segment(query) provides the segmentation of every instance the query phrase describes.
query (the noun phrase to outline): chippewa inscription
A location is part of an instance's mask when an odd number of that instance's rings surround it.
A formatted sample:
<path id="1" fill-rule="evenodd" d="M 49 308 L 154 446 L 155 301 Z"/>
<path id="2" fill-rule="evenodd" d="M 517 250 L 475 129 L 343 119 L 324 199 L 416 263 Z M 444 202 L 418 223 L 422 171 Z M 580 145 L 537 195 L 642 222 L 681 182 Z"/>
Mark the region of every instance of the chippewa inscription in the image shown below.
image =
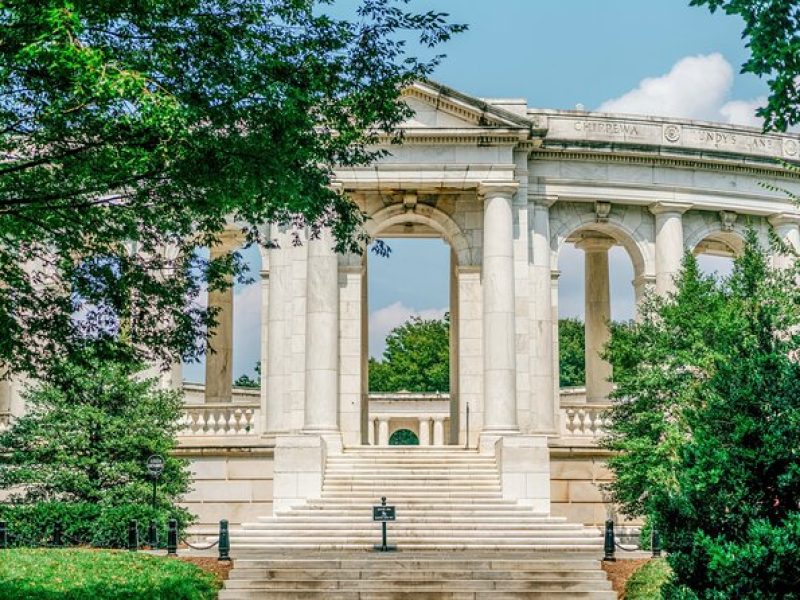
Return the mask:
<path id="1" fill-rule="evenodd" d="M 612 135 L 629 135 L 634 136 L 639 135 L 639 129 L 637 125 L 628 123 L 591 121 L 575 121 L 574 125 L 575 131 L 582 131 L 592 133 L 598 133 Z"/>

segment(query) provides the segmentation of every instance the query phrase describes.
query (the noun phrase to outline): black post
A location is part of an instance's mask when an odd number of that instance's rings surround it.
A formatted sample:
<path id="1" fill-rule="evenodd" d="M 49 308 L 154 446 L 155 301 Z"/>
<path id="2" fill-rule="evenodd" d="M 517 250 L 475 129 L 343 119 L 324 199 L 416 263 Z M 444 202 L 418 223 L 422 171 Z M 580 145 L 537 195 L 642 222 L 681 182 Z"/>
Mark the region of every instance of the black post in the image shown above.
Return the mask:
<path id="1" fill-rule="evenodd" d="M 4 521 L 0 521 L 0 549 L 8 549 L 8 536 L 7 523 Z"/>
<path id="2" fill-rule="evenodd" d="M 219 561 L 223 561 L 230 562 L 230 548 L 229 525 L 227 520 L 224 519 L 220 521 L 219 537 L 219 541 L 218 545 L 219 549 Z"/>
<path id="3" fill-rule="evenodd" d="M 154 511 L 156 507 L 156 495 L 157 483 L 157 479 L 156 477 L 152 477 L 152 507 Z"/>
<path id="4" fill-rule="evenodd" d="M 63 528 L 61 521 L 57 521 L 54 523 L 53 532 L 52 545 L 56 547 L 61 547 L 63 544 L 62 540 Z"/>
<path id="5" fill-rule="evenodd" d="M 614 524 L 613 520 L 608 519 L 605 524 L 604 549 L 604 554 L 603 561 L 614 562 L 616 561 L 615 554 L 615 547 Z"/>
<path id="6" fill-rule="evenodd" d="M 167 556 L 177 556 L 178 530 L 177 521 L 174 519 L 170 519 L 169 521 L 167 545 Z"/>
<path id="7" fill-rule="evenodd" d="M 658 530 L 653 526 L 651 536 L 651 541 L 652 557 L 656 558 L 661 557 L 662 553 L 661 539 Z"/>
<path id="8" fill-rule="evenodd" d="M 138 531 L 137 520 L 131 519 L 128 524 L 128 551 L 137 551 L 139 543 L 138 538 Z"/>
<path id="9" fill-rule="evenodd" d="M 151 549 L 156 549 L 158 544 L 157 524 L 155 520 L 151 520 L 149 525 L 148 532 L 148 544 Z"/>

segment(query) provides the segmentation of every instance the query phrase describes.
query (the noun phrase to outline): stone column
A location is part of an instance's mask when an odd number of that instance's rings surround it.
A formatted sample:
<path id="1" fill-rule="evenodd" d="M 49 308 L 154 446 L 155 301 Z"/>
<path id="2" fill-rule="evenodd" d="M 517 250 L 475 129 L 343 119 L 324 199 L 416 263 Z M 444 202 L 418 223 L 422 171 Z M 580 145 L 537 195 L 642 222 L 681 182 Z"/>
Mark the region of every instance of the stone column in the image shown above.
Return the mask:
<path id="1" fill-rule="evenodd" d="M 478 191 L 484 200 L 482 287 L 483 295 L 483 329 L 484 389 L 484 415 L 483 432 L 495 434 L 515 433 L 519 431 L 517 419 L 516 392 L 515 295 L 514 291 L 513 242 L 514 232 L 512 206 L 512 197 L 518 186 L 516 182 L 483 182 Z"/>
<path id="2" fill-rule="evenodd" d="M 338 260 L 334 247 L 335 242 L 328 228 L 321 232 L 319 239 L 308 240 L 307 278 L 306 325 L 305 346 L 306 350 L 304 430 L 310 432 L 333 432 L 338 430 L 338 417 L 339 307 Z"/>
<path id="3" fill-rule="evenodd" d="M 651 206 L 650 210 L 655 216 L 655 238 L 656 288 L 656 293 L 662 295 L 675 290 L 674 279 L 680 270 L 684 249 L 682 214 L 692 207 L 688 204 L 662 202 Z"/>
<path id="4" fill-rule="evenodd" d="M 285 420 L 285 403 L 288 393 L 287 347 L 290 341 L 288 324 L 285 317 L 286 307 L 291 297 L 291 267 L 288 250 L 290 244 L 289 235 L 285 232 L 279 232 L 275 225 L 272 236 L 278 247 L 269 248 L 269 270 L 267 317 L 266 364 L 262 366 L 266 384 L 266 431 L 281 432 L 288 430 Z"/>
<path id="5" fill-rule="evenodd" d="M 610 338 L 609 322 L 611 316 L 610 305 L 610 296 L 608 250 L 614 245 L 614 240 L 607 237 L 585 237 L 575 245 L 585 252 L 585 370 L 587 402 L 604 402 L 613 387 L 609 380 L 612 374 L 611 364 L 599 357 Z"/>
<path id="6" fill-rule="evenodd" d="M 213 290 L 208 293 L 208 307 L 217 307 L 219 311 L 216 316 L 217 324 L 208 335 L 208 343 L 213 351 L 206 354 L 205 383 L 205 403 L 232 402 L 233 358 L 233 287 L 230 286 L 223 290 Z M 210 248 L 210 259 L 215 259 L 227 254 L 230 250 L 227 244 L 221 243 Z"/>
<path id="7" fill-rule="evenodd" d="M 560 419 L 560 346 L 559 336 L 558 287 L 561 271 L 556 269 L 552 269 L 550 275 L 551 304 L 552 332 L 552 349 L 553 390 L 557 413 Z"/>
<path id="8" fill-rule="evenodd" d="M 430 418 L 424 417 L 426 418 L 419 418 L 418 422 L 419 428 L 419 446 L 430 446 Z"/>
<path id="9" fill-rule="evenodd" d="M 531 324 L 531 359 L 530 363 L 531 383 L 531 403 L 533 431 L 537 433 L 555 433 L 556 425 L 557 393 L 554 397 L 554 361 L 553 318 L 551 270 L 551 256 L 549 222 L 549 207 L 553 201 L 541 199 L 533 207 L 533 219 L 531 235 L 531 246 L 532 252 L 530 280 L 532 313 Z"/>
<path id="10" fill-rule="evenodd" d="M 388 418 L 382 417 L 377 418 L 378 424 L 378 433 L 377 444 L 380 446 L 384 446 L 388 445 L 389 437 L 389 423 Z"/>
<path id="11" fill-rule="evenodd" d="M 789 213 L 781 213 L 770 216 L 768 219 L 780 240 L 796 251 L 800 251 L 800 219 L 800 215 Z M 782 255 L 773 255 L 773 265 L 778 268 L 786 268 L 792 265 L 792 256 Z"/>
<path id="12" fill-rule="evenodd" d="M 367 442 L 368 445 L 377 445 L 377 426 L 376 419 L 369 418 L 367 422 L 368 423 Z"/>
<path id="13" fill-rule="evenodd" d="M 444 445 L 444 418 L 438 417 L 433 418 L 433 446 L 440 446 Z"/>

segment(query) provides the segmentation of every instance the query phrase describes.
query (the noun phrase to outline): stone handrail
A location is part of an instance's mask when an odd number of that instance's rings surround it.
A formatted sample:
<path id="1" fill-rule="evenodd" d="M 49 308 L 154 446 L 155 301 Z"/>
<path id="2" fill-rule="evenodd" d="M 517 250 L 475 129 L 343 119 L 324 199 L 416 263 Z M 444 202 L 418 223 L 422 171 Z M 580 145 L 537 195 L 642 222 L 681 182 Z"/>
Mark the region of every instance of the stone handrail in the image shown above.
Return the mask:
<path id="1" fill-rule="evenodd" d="M 185 405 L 179 436 L 257 436 L 260 432 L 260 408 L 258 404 L 226 404 L 219 404 Z"/>

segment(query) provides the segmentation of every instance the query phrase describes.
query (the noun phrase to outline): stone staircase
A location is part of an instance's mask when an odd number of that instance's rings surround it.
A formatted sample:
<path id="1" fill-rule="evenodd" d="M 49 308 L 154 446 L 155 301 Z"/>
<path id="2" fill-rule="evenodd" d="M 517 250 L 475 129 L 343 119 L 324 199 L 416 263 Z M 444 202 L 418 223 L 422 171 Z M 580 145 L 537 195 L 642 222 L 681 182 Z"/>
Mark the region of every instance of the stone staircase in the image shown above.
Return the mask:
<path id="1" fill-rule="evenodd" d="M 237 549 L 357 550 L 370 548 L 379 541 L 380 524 L 372 522 L 372 506 L 380 503 L 380 496 L 386 496 L 388 504 L 396 506 L 397 521 L 389 524 L 389 541 L 405 550 L 484 549 L 564 550 L 602 553 L 602 540 L 599 531 L 542 514 L 503 496 L 495 457 L 464 449 L 417 447 L 400 449 L 393 447 L 346 450 L 341 454 L 328 457 L 321 497 L 271 517 L 261 517 L 257 523 L 244 523 L 241 529 L 231 531 L 231 546 Z"/>
<path id="2" fill-rule="evenodd" d="M 235 565 L 219 596 L 219 600 L 312 600 L 512 600 L 517 599 L 616 600 L 616 595 L 600 567 L 597 555 L 540 553 L 456 551 L 432 553 L 401 550 L 395 553 L 341 552 L 328 551 L 275 554 L 247 554 L 235 559 Z"/>
<path id="3" fill-rule="evenodd" d="M 535 512 L 531 508 L 503 498 L 496 458 L 456 448 L 414 448 L 347 449 L 341 454 L 328 457 L 321 497 L 231 531 L 235 566 L 220 596 L 220 600 L 264 599 L 418 599 L 455 600 L 459 599 L 571 598 L 612 599 L 616 597 L 599 565 L 603 542 L 598 531 Z M 399 552 L 382 554 L 370 551 L 380 540 L 380 524 L 372 522 L 372 506 L 379 503 L 382 495 L 397 509 L 397 521 L 389 524 L 389 543 L 398 545 Z"/>

